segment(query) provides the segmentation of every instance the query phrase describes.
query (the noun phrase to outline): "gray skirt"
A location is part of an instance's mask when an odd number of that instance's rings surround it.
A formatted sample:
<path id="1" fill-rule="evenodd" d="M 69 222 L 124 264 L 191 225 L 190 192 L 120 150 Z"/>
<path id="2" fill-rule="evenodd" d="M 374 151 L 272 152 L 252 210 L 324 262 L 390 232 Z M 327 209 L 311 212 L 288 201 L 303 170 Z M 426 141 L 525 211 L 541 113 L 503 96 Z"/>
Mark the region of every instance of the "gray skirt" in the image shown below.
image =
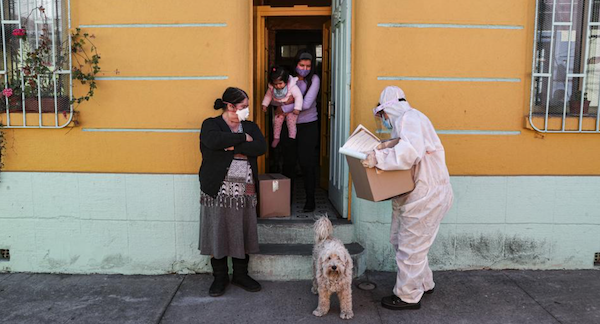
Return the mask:
<path id="1" fill-rule="evenodd" d="M 257 200 L 251 173 L 250 164 L 243 160 L 247 168 L 243 166 L 240 160 L 234 160 L 217 197 L 213 198 L 201 192 L 200 203 L 200 236 L 199 249 L 202 255 L 210 255 L 218 259 L 225 257 L 244 258 L 246 254 L 253 254 L 259 252 L 257 228 L 257 217 L 256 208 Z M 239 170 L 243 167 L 243 173 Z"/>

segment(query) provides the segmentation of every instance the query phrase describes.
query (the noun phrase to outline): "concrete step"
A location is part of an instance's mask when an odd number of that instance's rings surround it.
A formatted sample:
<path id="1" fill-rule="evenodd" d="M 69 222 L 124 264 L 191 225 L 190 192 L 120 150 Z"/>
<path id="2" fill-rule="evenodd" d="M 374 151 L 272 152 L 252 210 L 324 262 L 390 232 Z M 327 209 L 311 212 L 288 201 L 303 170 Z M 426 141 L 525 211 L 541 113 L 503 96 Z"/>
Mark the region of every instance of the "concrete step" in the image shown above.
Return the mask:
<path id="1" fill-rule="evenodd" d="M 294 280 L 308 280 L 312 279 L 312 244 L 260 244 L 260 253 L 252 256 L 250 261 L 249 270 L 252 276 L 259 280 L 281 281 Z M 354 277 L 362 275 L 366 269 L 366 257 L 364 249 L 360 244 L 356 243 L 345 244 L 352 257 L 354 265 L 353 273 Z"/>
<path id="2" fill-rule="evenodd" d="M 294 221 L 284 220 L 258 219 L 258 233 L 259 243 L 264 244 L 314 244 L 314 233 L 313 228 L 314 220 L 298 220 Z M 353 225 L 350 221 L 343 219 L 333 219 L 332 223 L 334 227 L 334 236 L 341 240 L 344 244 L 348 244 L 354 242 L 354 230 Z"/>

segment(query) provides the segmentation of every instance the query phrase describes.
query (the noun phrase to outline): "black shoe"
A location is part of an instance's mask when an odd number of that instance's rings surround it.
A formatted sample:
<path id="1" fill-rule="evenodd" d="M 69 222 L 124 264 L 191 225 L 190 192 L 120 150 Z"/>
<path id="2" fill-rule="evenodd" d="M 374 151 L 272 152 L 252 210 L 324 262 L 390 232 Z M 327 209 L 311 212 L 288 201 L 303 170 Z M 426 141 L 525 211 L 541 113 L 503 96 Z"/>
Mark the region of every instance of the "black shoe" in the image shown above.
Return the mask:
<path id="1" fill-rule="evenodd" d="M 220 259 L 211 258 L 211 263 L 213 270 L 213 275 L 214 279 L 209 289 L 209 295 L 213 297 L 217 297 L 223 295 L 229 283 L 229 278 L 227 261 L 227 257 L 224 257 Z"/>
<path id="2" fill-rule="evenodd" d="M 398 297 L 394 295 L 390 295 L 392 296 L 383 297 L 381 301 L 381 305 L 385 308 L 393 310 L 417 309 L 419 309 L 421 306 L 420 302 L 416 303 L 407 303 L 403 301 Z"/>
<path id="3" fill-rule="evenodd" d="M 250 292 L 257 292 L 261 290 L 261 285 L 257 281 L 253 279 L 248 275 L 248 271 L 249 255 L 246 255 L 245 259 L 232 258 L 233 264 L 233 275 L 231 283 L 244 289 Z"/>
<path id="4" fill-rule="evenodd" d="M 315 203 L 309 204 L 310 203 L 306 203 L 303 208 L 303 212 L 313 212 L 316 208 Z"/>
<path id="5" fill-rule="evenodd" d="M 433 294 L 434 290 L 434 288 L 431 289 L 426 291 L 425 290 L 424 294 Z"/>

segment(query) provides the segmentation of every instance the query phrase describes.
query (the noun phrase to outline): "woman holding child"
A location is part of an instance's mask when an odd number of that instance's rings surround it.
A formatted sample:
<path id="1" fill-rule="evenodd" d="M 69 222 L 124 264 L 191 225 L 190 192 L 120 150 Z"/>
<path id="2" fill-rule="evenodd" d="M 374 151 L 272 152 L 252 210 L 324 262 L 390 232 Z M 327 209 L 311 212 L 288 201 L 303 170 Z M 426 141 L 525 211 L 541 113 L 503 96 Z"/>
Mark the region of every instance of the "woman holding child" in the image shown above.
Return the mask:
<path id="1" fill-rule="evenodd" d="M 301 108 L 295 122 L 296 129 L 295 140 L 285 133 L 281 135 L 281 143 L 283 150 L 284 159 L 283 174 L 294 181 L 296 163 L 299 163 L 302 171 L 306 200 L 304 207 L 304 212 L 311 212 L 315 210 L 315 192 L 317 181 L 317 169 L 319 161 L 319 127 L 317 106 L 317 98 L 320 88 L 320 79 L 314 72 L 315 61 L 314 56 L 307 50 L 301 50 L 296 54 L 295 67 L 291 75 L 297 79 L 295 85 L 301 91 L 303 98 Z M 275 112 L 276 116 L 293 113 L 294 109 L 298 109 L 293 96 L 283 105 L 278 107 Z"/>

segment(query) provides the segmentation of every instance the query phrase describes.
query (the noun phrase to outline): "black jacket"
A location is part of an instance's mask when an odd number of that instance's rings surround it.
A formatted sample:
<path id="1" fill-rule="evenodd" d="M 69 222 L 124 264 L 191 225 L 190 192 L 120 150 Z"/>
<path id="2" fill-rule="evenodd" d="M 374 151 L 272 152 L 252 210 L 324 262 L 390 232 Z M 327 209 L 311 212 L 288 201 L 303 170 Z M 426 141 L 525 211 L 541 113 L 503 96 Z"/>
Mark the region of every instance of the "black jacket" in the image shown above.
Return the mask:
<path id="1" fill-rule="evenodd" d="M 257 157 L 265 154 L 267 147 L 266 141 L 262 133 L 257 125 L 250 121 L 243 121 L 242 126 L 244 133 L 233 133 L 221 116 L 206 119 L 202 125 L 200 137 L 200 149 L 202 156 L 202 163 L 199 172 L 200 183 L 202 192 L 212 197 L 216 197 L 230 166 L 235 154 L 243 154 L 247 156 L 252 169 L 256 188 L 258 188 L 258 174 Z M 253 138 L 253 142 L 246 142 L 245 132 Z M 234 151 L 225 151 L 225 149 L 234 145 Z"/>

